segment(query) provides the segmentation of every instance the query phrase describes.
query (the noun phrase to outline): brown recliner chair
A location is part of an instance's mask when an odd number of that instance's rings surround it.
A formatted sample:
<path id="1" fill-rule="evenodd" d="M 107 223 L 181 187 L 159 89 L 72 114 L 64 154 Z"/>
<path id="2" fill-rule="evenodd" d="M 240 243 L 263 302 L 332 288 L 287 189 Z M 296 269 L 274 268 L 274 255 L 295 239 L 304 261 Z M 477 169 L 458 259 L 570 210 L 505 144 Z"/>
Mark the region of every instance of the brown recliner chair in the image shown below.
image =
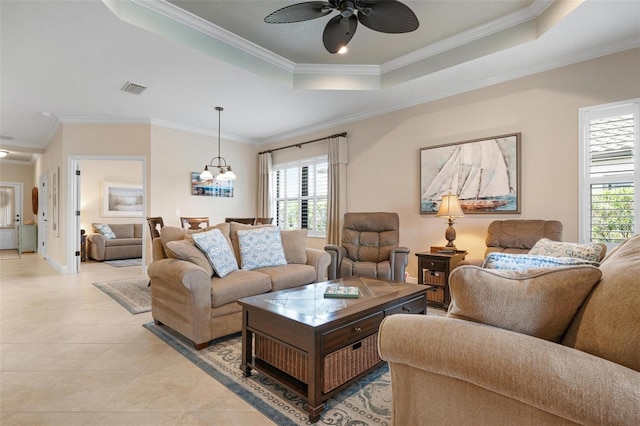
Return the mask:
<path id="1" fill-rule="evenodd" d="M 331 262 L 328 269 L 328 279 L 334 279 L 359 275 L 401 281 L 405 281 L 405 270 L 408 263 L 409 249 L 405 247 L 399 247 L 399 216 L 395 213 L 376 212 L 378 213 L 346 213 L 344 217 L 341 246 L 333 245 L 328 245 L 324 247 L 331 257 Z"/>
<path id="2" fill-rule="evenodd" d="M 527 254 L 537 241 L 543 238 L 555 241 L 562 241 L 563 224 L 559 221 L 555 220 L 515 220 L 497 220 L 492 222 L 488 228 L 485 242 L 487 247 L 484 256 L 486 257 L 489 253 L 496 252 L 501 252 L 515 254 Z M 471 259 L 460 262 L 458 265 L 464 264 L 481 266 L 485 259 Z"/>

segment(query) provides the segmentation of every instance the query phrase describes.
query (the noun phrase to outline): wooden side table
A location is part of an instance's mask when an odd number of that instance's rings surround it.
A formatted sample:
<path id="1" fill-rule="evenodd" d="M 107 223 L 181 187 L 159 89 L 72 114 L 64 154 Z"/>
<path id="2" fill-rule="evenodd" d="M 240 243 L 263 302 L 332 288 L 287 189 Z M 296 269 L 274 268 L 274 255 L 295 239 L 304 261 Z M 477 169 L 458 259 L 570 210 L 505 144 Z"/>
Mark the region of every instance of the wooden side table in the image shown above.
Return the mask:
<path id="1" fill-rule="evenodd" d="M 457 265 L 461 261 L 465 259 L 467 252 L 458 250 L 454 253 L 442 253 L 438 252 L 438 248 L 432 248 L 431 252 L 422 252 L 414 254 L 418 257 L 418 283 L 431 286 L 431 291 L 427 292 L 427 304 L 448 309 L 450 302 L 450 292 L 448 283 L 450 273 Z"/>

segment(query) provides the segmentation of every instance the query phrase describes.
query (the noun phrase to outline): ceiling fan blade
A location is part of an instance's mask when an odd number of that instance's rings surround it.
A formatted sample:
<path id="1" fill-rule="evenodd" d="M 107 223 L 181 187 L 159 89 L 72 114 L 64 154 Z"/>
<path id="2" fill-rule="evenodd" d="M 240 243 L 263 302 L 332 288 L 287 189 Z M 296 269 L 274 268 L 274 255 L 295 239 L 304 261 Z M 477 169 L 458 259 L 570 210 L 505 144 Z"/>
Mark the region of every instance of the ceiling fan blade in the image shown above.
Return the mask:
<path id="1" fill-rule="evenodd" d="M 313 1 L 290 5 L 275 11 L 263 19 L 267 23 L 290 23 L 304 21 L 321 17 L 331 13 L 333 7 L 330 3 L 321 1 Z"/>
<path id="2" fill-rule="evenodd" d="M 413 31 L 417 29 L 419 25 L 419 21 L 413 11 L 406 5 L 396 0 L 382 0 L 380 1 L 370 0 L 359 2 L 358 20 L 363 25 L 375 31 L 386 33 L 404 33 Z"/>
<path id="3" fill-rule="evenodd" d="M 357 28 L 358 21 L 355 15 L 346 18 L 341 15 L 337 15 L 328 22 L 323 33 L 323 43 L 326 49 L 331 53 L 336 53 L 343 47 L 347 45 L 354 35 Z"/>

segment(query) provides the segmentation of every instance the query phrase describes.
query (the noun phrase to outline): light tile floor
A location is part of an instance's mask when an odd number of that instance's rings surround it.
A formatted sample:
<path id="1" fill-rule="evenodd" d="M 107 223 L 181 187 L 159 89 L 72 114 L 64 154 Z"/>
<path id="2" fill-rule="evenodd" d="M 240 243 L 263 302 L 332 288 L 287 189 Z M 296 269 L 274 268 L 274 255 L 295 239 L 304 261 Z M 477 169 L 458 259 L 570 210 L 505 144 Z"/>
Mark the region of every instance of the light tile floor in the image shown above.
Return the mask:
<path id="1" fill-rule="evenodd" d="M 57 273 L 40 255 L 27 253 L 20 259 L 0 260 L 0 422 L 1 426 L 18 425 L 248 425 L 274 425 L 271 421 L 144 328 L 142 324 L 151 321 L 151 313 L 133 315 L 92 284 L 94 282 L 142 276 L 141 267 L 116 268 L 96 262 L 82 263 L 80 274 L 64 275 Z"/>

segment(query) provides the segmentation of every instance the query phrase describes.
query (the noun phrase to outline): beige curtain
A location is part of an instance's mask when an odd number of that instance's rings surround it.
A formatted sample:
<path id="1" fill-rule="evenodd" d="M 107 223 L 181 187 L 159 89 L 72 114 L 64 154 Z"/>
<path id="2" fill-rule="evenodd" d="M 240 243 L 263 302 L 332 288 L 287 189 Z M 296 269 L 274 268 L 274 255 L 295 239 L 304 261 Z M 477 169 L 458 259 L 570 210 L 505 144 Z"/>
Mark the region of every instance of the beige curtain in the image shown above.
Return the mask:
<path id="1" fill-rule="evenodd" d="M 346 196 L 347 180 L 348 148 L 346 137 L 333 137 L 329 139 L 328 160 L 328 201 L 327 224 L 327 244 L 339 245 L 341 240 L 341 232 L 344 216 L 347 211 L 347 200 Z"/>
<path id="2" fill-rule="evenodd" d="M 272 156 L 270 152 L 259 154 L 259 169 L 258 173 L 259 175 L 258 190 L 257 217 L 272 217 L 271 210 L 271 182 L 270 182 L 272 170 Z"/>

